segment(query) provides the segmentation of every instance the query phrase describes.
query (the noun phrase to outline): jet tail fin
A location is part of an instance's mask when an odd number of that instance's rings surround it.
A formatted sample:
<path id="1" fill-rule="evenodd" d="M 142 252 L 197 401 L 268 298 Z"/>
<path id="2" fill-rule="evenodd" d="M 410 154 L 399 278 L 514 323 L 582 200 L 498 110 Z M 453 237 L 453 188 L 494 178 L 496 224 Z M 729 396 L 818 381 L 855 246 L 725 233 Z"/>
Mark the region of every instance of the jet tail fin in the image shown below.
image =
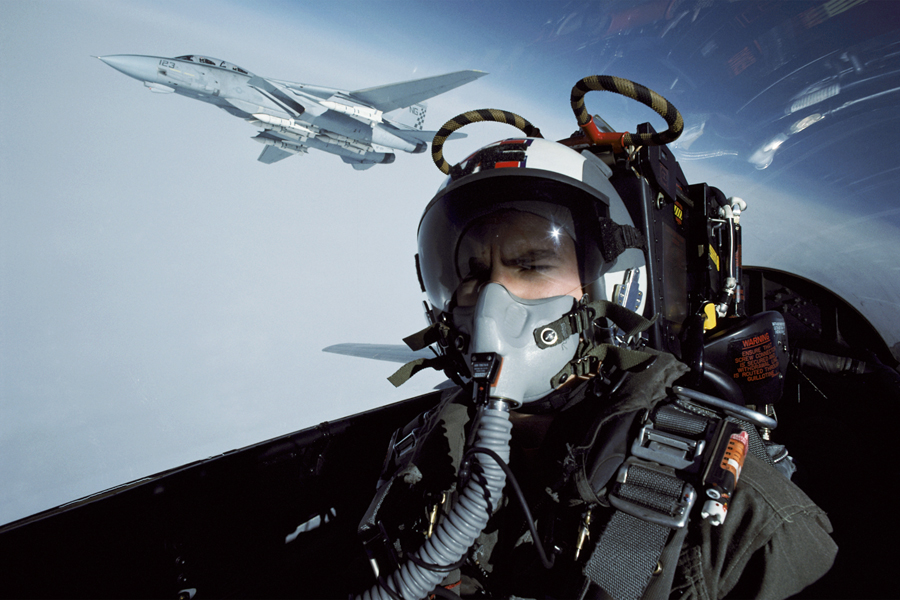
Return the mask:
<path id="1" fill-rule="evenodd" d="M 406 108 L 395 111 L 389 115 L 384 115 L 394 124 L 399 124 L 417 130 L 422 130 L 427 109 L 427 103 L 422 102 L 413 105 Z"/>
<path id="2" fill-rule="evenodd" d="M 273 146 L 266 146 L 258 158 L 258 161 L 267 164 L 272 164 L 276 162 L 292 156 L 292 154 Z"/>
<path id="3" fill-rule="evenodd" d="M 391 133 L 405 140 L 415 144 L 422 143 L 431 144 L 434 137 L 438 132 L 425 130 L 413 129 L 407 129 L 393 128 Z M 468 134 L 459 132 L 453 132 L 445 139 L 450 140 L 466 138 Z M 389 126 L 397 124 L 392 121 L 388 121 Z"/>
<path id="4" fill-rule="evenodd" d="M 341 343 L 321 349 L 325 352 L 398 363 L 405 363 L 420 358 L 432 358 L 436 355 L 428 348 L 417 351 L 410 350 L 406 345 L 386 344 L 351 343 Z"/>

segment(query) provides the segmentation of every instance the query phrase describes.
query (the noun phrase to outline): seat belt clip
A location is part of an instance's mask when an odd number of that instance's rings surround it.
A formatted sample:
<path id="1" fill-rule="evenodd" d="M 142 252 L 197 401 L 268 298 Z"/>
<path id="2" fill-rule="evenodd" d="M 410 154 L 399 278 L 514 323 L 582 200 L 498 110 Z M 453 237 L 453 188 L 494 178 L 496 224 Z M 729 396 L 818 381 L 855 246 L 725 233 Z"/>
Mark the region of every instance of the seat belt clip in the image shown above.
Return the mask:
<path id="1" fill-rule="evenodd" d="M 705 447 L 705 440 L 694 440 L 656 429 L 653 424 L 648 422 L 641 429 L 631 448 L 632 455 L 648 461 L 657 463 L 679 469 L 686 469 L 697 462 L 703 454 Z"/>

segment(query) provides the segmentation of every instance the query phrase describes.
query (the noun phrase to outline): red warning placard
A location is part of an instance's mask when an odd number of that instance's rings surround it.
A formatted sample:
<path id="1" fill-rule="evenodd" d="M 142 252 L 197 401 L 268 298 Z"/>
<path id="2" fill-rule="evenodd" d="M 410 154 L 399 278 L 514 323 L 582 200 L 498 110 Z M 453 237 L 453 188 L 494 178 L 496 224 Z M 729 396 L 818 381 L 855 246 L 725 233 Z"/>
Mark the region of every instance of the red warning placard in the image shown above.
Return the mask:
<path id="1" fill-rule="evenodd" d="M 731 346 L 734 363 L 733 379 L 749 383 L 763 381 L 777 377 L 780 372 L 780 366 L 772 333 L 767 331 L 762 334 L 736 341 Z"/>

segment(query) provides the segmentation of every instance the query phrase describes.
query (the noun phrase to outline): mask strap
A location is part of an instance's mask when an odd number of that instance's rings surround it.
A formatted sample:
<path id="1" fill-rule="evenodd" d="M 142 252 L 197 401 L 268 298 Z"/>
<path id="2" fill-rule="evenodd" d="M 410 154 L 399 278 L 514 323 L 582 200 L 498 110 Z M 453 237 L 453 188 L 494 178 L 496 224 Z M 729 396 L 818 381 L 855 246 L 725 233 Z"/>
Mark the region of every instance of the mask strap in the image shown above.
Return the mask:
<path id="1" fill-rule="evenodd" d="M 450 379 L 459 385 L 464 385 L 455 371 L 453 360 L 446 354 L 429 358 L 416 359 L 405 364 L 387 379 L 396 387 L 399 387 L 417 373 L 425 369 L 430 368 L 444 372 Z M 446 323 L 438 321 L 420 331 L 407 337 L 403 340 L 409 348 L 415 351 L 423 349 L 435 343 L 445 346 L 450 335 L 450 328 Z"/>
<path id="2" fill-rule="evenodd" d="M 632 248 L 646 249 L 646 242 L 643 233 L 638 229 L 629 225 L 620 225 L 607 218 L 601 218 L 600 223 L 601 251 L 604 259 L 607 263 L 612 262 L 627 249 Z"/>
<path id="3" fill-rule="evenodd" d="M 539 348 L 544 349 L 560 344 L 572 335 L 580 334 L 589 329 L 597 318 L 608 318 L 623 330 L 627 339 L 649 328 L 657 318 L 650 320 L 620 305 L 604 300 L 599 300 L 585 304 L 582 299 L 573 311 L 546 325 L 534 329 L 534 338 Z"/>
<path id="4" fill-rule="evenodd" d="M 626 340 L 652 326 L 656 318 L 649 320 L 636 313 L 621 306 L 605 300 L 600 300 L 588 303 L 579 302 L 575 310 L 557 320 L 534 330 L 536 344 L 542 349 L 559 344 L 572 335 L 581 334 L 591 327 L 596 319 L 606 317 L 625 332 Z M 551 385 L 554 389 L 574 376 L 586 376 L 595 372 L 600 363 L 605 361 L 622 370 L 630 370 L 647 363 L 653 358 L 651 354 L 607 343 L 597 344 L 593 341 L 591 335 L 581 337 L 573 359 L 551 379 Z"/>

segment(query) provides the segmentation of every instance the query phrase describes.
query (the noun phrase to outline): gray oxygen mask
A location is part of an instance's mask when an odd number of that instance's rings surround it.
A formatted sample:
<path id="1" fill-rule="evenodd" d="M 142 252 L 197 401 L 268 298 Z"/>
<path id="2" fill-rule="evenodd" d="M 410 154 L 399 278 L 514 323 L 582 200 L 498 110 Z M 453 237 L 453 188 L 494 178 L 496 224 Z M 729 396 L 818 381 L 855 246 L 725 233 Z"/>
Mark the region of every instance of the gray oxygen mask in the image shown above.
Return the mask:
<path id="1" fill-rule="evenodd" d="M 488 283 L 482 288 L 474 306 L 453 308 L 452 314 L 455 327 L 469 338 L 465 356 L 470 365 L 474 354 L 495 353 L 503 359 L 489 396 L 510 401 L 515 406 L 539 400 L 554 390 L 550 381 L 575 355 L 579 340 L 578 336 L 571 336 L 560 343 L 541 349 L 535 337 L 545 333 L 546 326 L 572 310 L 576 301 L 571 295 L 532 300 L 523 299 L 511 294 L 502 284 Z"/>

